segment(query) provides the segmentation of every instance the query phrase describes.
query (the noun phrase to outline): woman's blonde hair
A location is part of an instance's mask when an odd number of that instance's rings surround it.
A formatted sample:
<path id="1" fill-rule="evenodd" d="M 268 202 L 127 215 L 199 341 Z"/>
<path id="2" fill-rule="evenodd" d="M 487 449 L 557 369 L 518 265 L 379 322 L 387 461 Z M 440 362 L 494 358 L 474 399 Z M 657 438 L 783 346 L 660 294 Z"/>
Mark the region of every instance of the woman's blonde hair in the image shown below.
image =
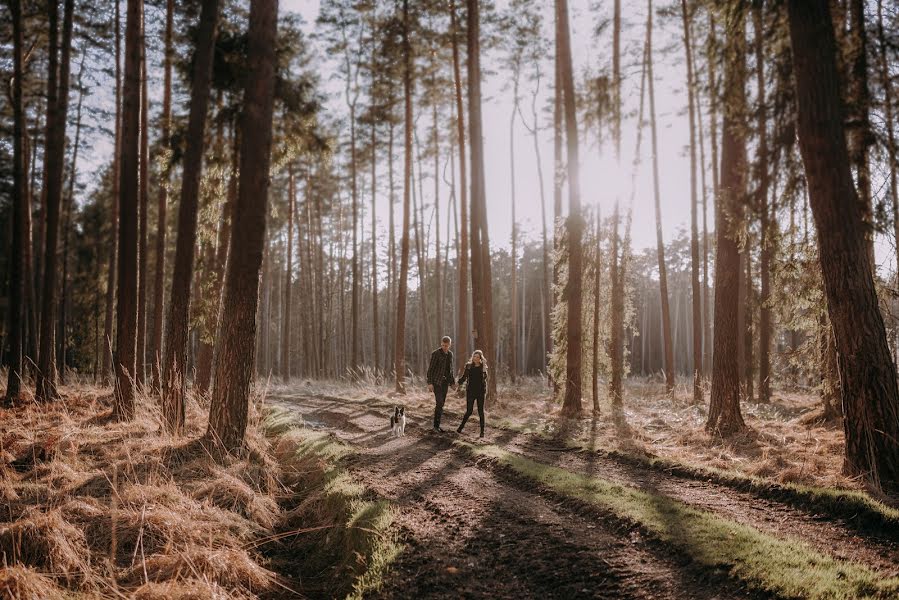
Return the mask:
<path id="1" fill-rule="evenodd" d="M 473 352 L 468 362 L 470 364 L 474 364 L 474 356 L 480 356 L 482 366 L 487 367 L 486 360 L 483 351 L 478 349 Z"/>

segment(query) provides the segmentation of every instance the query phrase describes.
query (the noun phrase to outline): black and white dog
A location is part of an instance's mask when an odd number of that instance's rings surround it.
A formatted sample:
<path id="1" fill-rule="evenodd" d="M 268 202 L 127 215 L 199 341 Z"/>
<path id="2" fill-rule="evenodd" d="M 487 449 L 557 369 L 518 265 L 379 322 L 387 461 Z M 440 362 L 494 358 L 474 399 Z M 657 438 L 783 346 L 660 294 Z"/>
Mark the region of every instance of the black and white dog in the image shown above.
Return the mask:
<path id="1" fill-rule="evenodd" d="M 395 438 L 405 435 L 406 418 L 405 413 L 405 408 L 397 406 L 394 413 L 390 418 L 390 426 Z"/>

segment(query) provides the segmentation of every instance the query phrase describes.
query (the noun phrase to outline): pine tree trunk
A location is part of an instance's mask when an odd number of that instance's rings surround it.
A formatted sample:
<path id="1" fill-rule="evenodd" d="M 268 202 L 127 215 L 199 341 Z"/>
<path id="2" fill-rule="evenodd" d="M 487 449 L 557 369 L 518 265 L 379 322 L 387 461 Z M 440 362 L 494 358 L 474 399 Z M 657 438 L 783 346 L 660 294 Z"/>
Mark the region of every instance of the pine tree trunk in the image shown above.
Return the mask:
<path id="1" fill-rule="evenodd" d="M 581 207 L 579 184 L 579 158 L 578 133 L 575 109 L 576 103 L 571 50 L 567 0 L 556 0 L 556 27 L 558 60 L 564 109 L 567 150 L 566 154 L 569 196 L 569 210 L 567 225 L 569 239 L 568 278 L 564 294 L 567 307 L 567 348 L 565 394 L 562 411 L 568 417 L 578 417 L 582 410 L 582 363 L 583 349 L 582 313 L 583 293 L 582 286 L 583 264 L 583 249 L 582 242 L 584 223 Z"/>
<path id="2" fill-rule="evenodd" d="M 149 187 L 148 183 L 149 165 L 148 114 L 149 108 L 147 88 L 146 45 L 144 18 L 142 16 L 141 33 L 141 100 L 140 145 L 139 194 L 139 242 L 138 256 L 139 260 L 138 283 L 137 349 L 137 367 L 136 382 L 140 387 L 145 383 L 146 371 L 147 295 L 147 259 Z"/>
<path id="3" fill-rule="evenodd" d="M 767 111 L 765 90 L 763 24 L 762 5 L 753 4 L 753 17 L 755 33 L 755 47 L 757 78 L 758 108 L 758 191 L 757 205 L 760 213 L 760 295 L 759 348 L 759 391 L 758 396 L 759 402 L 770 402 L 770 383 L 771 311 L 770 305 L 771 217 L 768 203 L 769 175 L 767 129 Z"/>
<path id="4" fill-rule="evenodd" d="M 135 379 L 137 363 L 136 347 L 137 305 L 138 235 L 140 103 L 141 94 L 140 73 L 142 0 L 128 0 L 125 36 L 125 55 L 122 117 L 119 200 L 120 210 L 116 340 L 115 363 L 115 389 L 113 413 L 119 420 L 132 419 L 135 409 Z"/>
<path id="5" fill-rule="evenodd" d="M 740 382 L 737 314 L 740 294 L 739 284 L 741 265 L 738 242 L 747 176 L 744 125 L 746 117 L 745 92 L 746 67 L 745 44 L 745 17 L 742 7 L 731 5 L 726 12 L 726 30 L 724 98 L 720 193 L 716 203 L 716 250 L 715 271 L 714 344 L 711 400 L 706 429 L 711 433 L 725 437 L 741 431 L 745 428 L 740 409 Z"/>
<path id="6" fill-rule="evenodd" d="M 278 0 L 252 0 L 250 6 L 248 39 L 248 75 L 244 96 L 244 107 L 240 118 L 241 144 L 238 194 L 235 208 L 221 311 L 229 318 L 223 319 L 217 337 L 219 348 L 215 358 L 213 391 L 206 441 L 230 452 L 242 450 L 247 421 L 256 329 L 255 317 L 258 300 L 258 283 L 264 243 L 268 205 L 269 173 L 272 143 L 272 125 L 276 64 L 276 48 Z"/>
<path id="7" fill-rule="evenodd" d="M 846 453 L 845 471 L 851 475 L 863 475 L 873 483 L 891 490 L 899 489 L 899 391 L 872 276 L 873 271 L 868 253 L 862 212 L 851 176 L 836 61 L 836 48 L 830 14 L 825 2 L 791 0 L 788 4 L 798 112 L 798 137 L 809 188 L 809 199 L 818 234 L 817 238 L 829 316 L 834 331 L 843 400 Z"/>
<path id="8" fill-rule="evenodd" d="M 456 348 L 456 354 L 463 363 L 469 354 L 469 277 L 469 249 L 468 187 L 466 168 L 466 139 L 460 62 L 455 0 L 450 0 L 451 33 L 452 37 L 453 75 L 455 99 L 456 123 L 459 144 L 459 173 L 460 179 L 459 192 L 460 204 L 459 213 L 460 235 L 459 250 L 457 254 L 458 283 L 457 298 L 458 322 Z"/>
<path id="9" fill-rule="evenodd" d="M 406 299 L 408 287 L 409 258 L 410 250 L 409 236 L 412 175 L 413 111 L 412 102 L 413 98 L 412 63 L 411 47 L 409 38 L 410 32 L 409 0 L 403 0 L 403 30 L 402 39 L 404 62 L 403 84 L 404 90 L 404 161 L 403 184 L 403 223 L 402 228 L 400 269 L 396 302 L 396 316 L 394 346 L 394 366 L 396 381 L 396 392 L 405 393 L 405 351 Z"/>
<path id="10" fill-rule="evenodd" d="M 187 351 L 192 279 L 194 274 L 199 192 L 203 158 L 205 129 L 209 102 L 211 73 L 219 9 L 219 0 L 203 0 L 197 37 L 197 47 L 193 62 L 191 95 L 187 134 L 187 145 L 184 157 L 174 267 L 166 327 L 165 345 L 163 364 L 163 386 L 162 411 L 167 426 L 173 433 L 179 433 L 184 425 L 184 396 L 187 372 Z"/>
<path id="11" fill-rule="evenodd" d="M 667 393 L 673 393 L 675 382 L 675 372 L 668 288 L 661 215 L 660 182 L 658 167 L 657 123 L 655 105 L 653 64 L 652 49 L 652 32 L 653 28 L 652 17 L 653 9 L 652 0 L 648 0 L 647 35 L 648 56 L 647 65 L 647 71 L 652 143 L 653 184 L 655 215 L 657 251 L 662 318 L 662 329 L 664 353 L 664 363 Z"/>
<path id="12" fill-rule="evenodd" d="M 10 279 L 10 305 L 9 368 L 4 403 L 9 406 L 18 401 L 21 393 L 23 370 L 24 308 L 23 298 L 25 289 L 25 256 L 24 248 L 28 241 L 26 237 L 26 222 L 25 213 L 29 208 L 26 201 L 25 180 L 25 157 L 26 153 L 24 141 L 27 135 L 23 99 L 23 33 L 22 0 L 11 0 L 9 4 L 12 24 L 13 60 L 12 102 L 13 114 L 13 176 L 12 239 Z"/>
<path id="13" fill-rule="evenodd" d="M 511 279 L 510 283 L 511 303 L 511 342 L 509 346 L 509 366 L 511 382 L 514 386 L 516 382 L 517 370 L 517 360 L 516 335 L 519 320 L 518 307 L 517 268 L 517 241 L 515 166 L 515 150 L 514 128 L 518 106 L 518 81 L 516 73 L 514 96 L 514 104 L 510 120 L 510 180 L 511 192 L 510 196 L 511 208 L 511 223 L 512 227 L 511 240 Z"/>
<path id="14" fill-rule="evenodd" d="M 282 323 L 280 376 L 287 382 L 291 376 L 290 362 L 291 344 L 291 320 L 293 273 L 293 242 L 295 199 L 296 191 L 293 165 L 292 163 L 288 165 L 288 222 L 285 281 L 283 292 L 283 300 L 284 306 Z"/>
<path id="15" fill-rule="evenodd" d="M 889 169 L 890 190 L 892 201 L 894 236 L 894 243 L 896 252 L 897 272 L 899 274 L 899 184 L 897 184 L 897 171 L 899 171 L 899 161 L 897 161 L 897 141 L 895 137 L 894 126 L 893 99 L 894 97 L 887 56 L 887 43 L 884 30 L 882 0 L 878 0 L 877 7 L 877 20 L 879 55 L 879 67 L 881 83 L 884 91 L 884 126 L 887 136 L 887 154 Z"/>
<path id="16" fill-rule="evenodd" d="M 122 107 L 121 100 L 121 35 L 120 0 L 113 0 L 114 5 L 115 55 L 115 134 L 112 179 L 111 226 L 109 256 L 109 270 L 107 276 L 106 299 L 103 347 L 103 363 L 102 372 L 104 381 L 108 381 L 113 372 L 113 356 L 114 312 L 113 307 L 116 301 L 115 292 L 117 286 L 119 209 L 121 164 L 120 160 L 121 150 L 121 124 L 122 120 L 121 111 Z"/>
<path id="17" fill-rule="evenodd" d="M 163 169 L 164 176 L 159 183 L 159 193 L 157 207 L 157 230 L 155 251 L 156 259 L 154 283 L 154 312 L 152 337 L 150 345 L 153 351 L 152 368 L 153 378 L 152 385 L 154 392 L 158 393 L 161 389 L 162 338 L 164 314 L 165 267 L 169 173 L 169 168 L 167 164 Z M 162 129 L 161 142 L 165 149 L 170 143 L 172 80 L 174 0 L 166 0 L 166 21 L 164 39 L 164 80 L 161 122 Z"/>
<path id="18" fill-rule="evenodd" d="M 602 266 L 601 261 L 601 245 L 602 241 L 601 228 L 601 217 L 599 207 L 597 205 L 595 219 L 594 262 L 594 289 L 592 343 L 592 387 L 593 409 L 594 416 L 600 413 L 599 396 L 599 353 L 600 345 L 599 328 L 601 281 Z"/>
<path id="19" fill-rule="evenodd" d="M 55 353 L 56 299 L 59 227 L 59 222 L 62 194 L 68 100 L 71 45 L 73 22 L 74 0 L 65 0 L 61 51 L 57 58 L 56 22 L 58 15 L 57 0 L 50 0 L 48 4 L 50 12 L 50 33 L 47 124 L 44 155 L 45 207 L 46 228 L 45 233 L 43 284 L 40 300 L 41 304 L 40 330 L 35 398 L 40 402 L 58 399 Z"/>
<path id="20" fill-rule="evenodd" d="M 377 242 L 376 219 L 377 179 L 377 129 L 372 123 L 371 132 L 371 150 L 372 154 L 371 169 L 372 188 L 371 193 L 371 206 L 372 210 L 371 219 L 372 280 L 371 285 L 372 304 L 373 346 L 373 356 L 374 360 L 372 366 L 376 377 L 381 365 L 380 352 L 381 345 L 379 319 L 378 296 L 379 296 L 378 277 Z"/>
<path id="21" fill-rule="evenodd" d="M 700 263 L 699 254 L 698 229 L 697 158 L 696 119 L 695 102 L 696 88 L 693 67 L 690 21 L 686 0 L 681 0 L 684 42 L 686 59 L 690 142 L 691 244 L 692 337 L 693 353 L 693 401 L 700 404 L 703 400 L 702 385 L 703 372 L 702 367 L 702 345 L 703 341 L 702 330 L 702 321 L 701 294 L 699 278 Z"/>
<path id="22" fill-rule="evenodd" d="M 876 269 L 874 246 L 875 226 L 869 160 L 869 148 L 873 141 L 869 116 L 870 94 L 868 83 L 867 48 L 867 39 L 864 15 L 864 0 L 848 0 L 849 29 L 848 34 L 849 55 L 848 76 L 849 115 L 850 119 L 848 128 L 850 161 L 856 172 L 856 184 L 858 196 L 862 209 L 862 216 L 866 229 L 867 250 L 872 268 Z"/>
<path id="23" fill-rule="evenodd" d="M 351 184 L 352 212 L 352 279 L 351 302 L 351 358 L 350 367 L 354 372 L 359 366 L 358 332 L 360 283 L 360 276 L 358 234 L 358 216 L 359 210 L 358 201 L 356 139 L 355 129 L 356 125 L 355 108 L 355 101 L 351 102 L 348 101 L 350 112 Z"/>

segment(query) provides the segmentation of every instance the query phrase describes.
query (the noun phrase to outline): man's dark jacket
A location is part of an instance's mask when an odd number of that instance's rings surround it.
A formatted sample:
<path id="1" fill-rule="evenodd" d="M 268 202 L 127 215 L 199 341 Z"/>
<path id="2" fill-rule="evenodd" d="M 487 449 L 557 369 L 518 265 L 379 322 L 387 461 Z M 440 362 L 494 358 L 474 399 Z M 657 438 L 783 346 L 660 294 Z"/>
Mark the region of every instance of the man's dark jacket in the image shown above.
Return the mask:
<path id="1" fill-rule="evenodd" d="M 428 385 L 441 386 L 455 384 L 453 373 L 454 357 L 452 351 L 444 352 L 441 347 L 431 353 L 429 366 L 427 372 L 427 381 Z"/>

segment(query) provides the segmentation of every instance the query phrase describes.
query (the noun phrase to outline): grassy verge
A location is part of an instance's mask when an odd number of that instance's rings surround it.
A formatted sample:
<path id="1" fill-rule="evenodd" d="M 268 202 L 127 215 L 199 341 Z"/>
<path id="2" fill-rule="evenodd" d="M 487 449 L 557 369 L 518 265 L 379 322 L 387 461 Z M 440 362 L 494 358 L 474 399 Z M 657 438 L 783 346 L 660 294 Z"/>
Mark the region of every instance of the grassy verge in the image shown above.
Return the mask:
<path id="1" fill-rule="evenodd" d="M 266 435 L 273 439 L 274 452 L 282 467 L 286 484 L 299 501 L 288 509 L 275 537 L 281 542 L 278 552 L 283 556 L 303 556 L 303 565 L 297 565 L 313 584 L 334 597 L 345 594 L 347 598 L 362 598 L 366 593 L 379 590 L 390 565 L 402 550 L 394 528 L 395 512 L 387 501 L 370 498 L 366 489 L 349 475 L 344 466 L 345 460 L 353 454 L 353 449 L 327 434 L 303 427 L 302 422 L 290 411 L 272 407 L 261 422 Z"/>
<path id="2" fill-rule="evenodd" d="M 833 559 L 796 540 L 780 539 L 705 511 L 698 510 L 666 497 L 621 485 L 602 478 L 584 476 L 528 459 L 493 446 L 475 446 L 457 442 L 474 455 L 491 459 L 521 476 L 536 482 L 554 492 L 586 503 L 626 523 L 636 525 L 652 537 L 683 552 L 696 563 L 705 567 L 726 569 L 727 573 L 752 588 L 787 598 L 807 598 L 813 600 L 885 599 L 899 597 L 899 578 L 886 578 L 862 565 Z"/>
<path id="3" fill-rule="evenodd" d="M 874 498 L 864 491 L 822 487 L 790 483 L 779 483 L 762 478 L 731 471 L 686 463 L 664 458 L 646 456 L 615 450 L 586 448 L 577 441 L 567 440 L 566 445 L 581 452 L 591 452 L 626 464 L 665 472 L 678 477 L 710 482 L 782 502 L 803 509 L 820 512 L 849 521 L 861 528 L 880 532 L 895 540 L 899 540 L 899 510 Z M 533 427 L 517 426 L 508 421 L 503 421 L 501 428 L 546 438 L 552 436 Z"/>

